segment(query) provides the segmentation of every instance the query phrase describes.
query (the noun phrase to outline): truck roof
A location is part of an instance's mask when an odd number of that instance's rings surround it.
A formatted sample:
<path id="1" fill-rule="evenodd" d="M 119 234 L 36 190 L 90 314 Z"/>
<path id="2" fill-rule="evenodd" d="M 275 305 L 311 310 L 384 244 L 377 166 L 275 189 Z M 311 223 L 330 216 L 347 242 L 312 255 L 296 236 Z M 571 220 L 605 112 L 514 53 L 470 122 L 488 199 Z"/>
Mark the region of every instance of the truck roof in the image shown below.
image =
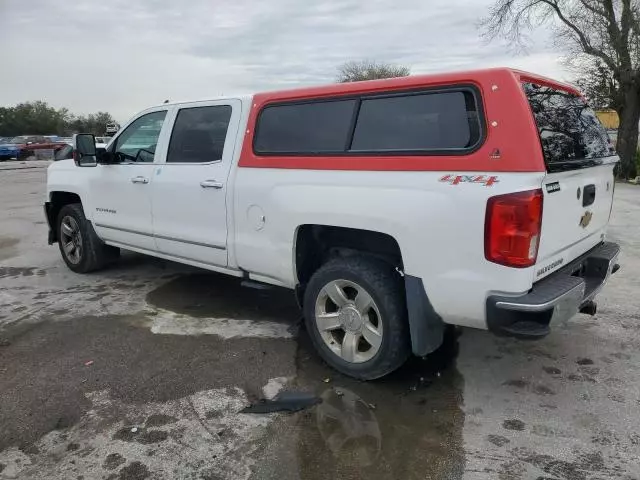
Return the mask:
<path id="1" fill-rule="evenodd" d="M 244 94 L 226 95 L 214 97 L 205 98 L 201 98 L 197 100 L 186 100 L 173 102 L 169 102 L 155 105 L 149 108 L 154 108 L 164 106 L 170 106 L 196 103 L 203 102 L 208 102 L 212 101 L 234 99 L 238 99 L 242 101 L 250 101 L 254 95 L 245 93 Z"/>
<path id="2" fill-rule="evenodd" d="M 250 102 L 254 98 L 261 100 L 257 103 L 263 103 L 272 101 L 300 99 L 310 97 L 317 97 L 354 94 L 366 91 L 386 90 L 395 88 L 399 89 L 459 82 L 477 83 L 481 80 L 490 81 L 493 76 L 498 77 L 508 73 L 516 79 L 530 81 L 557 88 L 579 95 L 580 91 L 572 85 L 532 73 L 510 68 L 501 67 L 442 73 L 413 75 L 394 78 L 344 83 L 337 83 L 283 90 L 269 91 L 260 92 L 253 94 L 227 95 L 192 101 L 171 102 L 155 105 L 154 108 L 164 105 L 173 105 L 231 99 L 239 99 L 244 102 Z"/>
<path id="3" fill-rule="evenodd" d="M 454 82 L 464 82 L 472 84 L 489 83 L 494 78 L 504 78 L 505 74 L 510 76 L 519 81 L 530 81 L 575 93 L 580 94 L 579 90 L 572 85 L 554 80 L 543 76 L 515 69 L 501 67 L 503 68 L 493 68 L 443 73 L 414 75 L 387 79 L 345 83 L 337 83 L 321 86 L 316 86 L 278 91 L 259 93 L 255 95 L 258 104 L 270 101 L 300 99 L 308 97 L 320 97 L 324 96 L 356 94 L 365 91 L 411 88 L 412 87 L 445 85 Z"/>

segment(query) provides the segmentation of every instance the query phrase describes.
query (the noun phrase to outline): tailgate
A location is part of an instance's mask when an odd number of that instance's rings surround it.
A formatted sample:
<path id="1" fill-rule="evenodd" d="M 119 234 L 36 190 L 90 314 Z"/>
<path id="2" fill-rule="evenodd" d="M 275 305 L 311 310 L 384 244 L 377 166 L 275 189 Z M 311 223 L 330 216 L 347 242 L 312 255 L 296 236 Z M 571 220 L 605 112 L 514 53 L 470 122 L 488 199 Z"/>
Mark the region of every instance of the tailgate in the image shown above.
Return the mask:
<path id="1" fill-rule="evenodd" d="M 611 210 L 614 185 L 613 162 L 594 167 L 571 171 L 546 174 L 542 187 L 544 195 L 541 236 L 534 276 L 534 281 L 538 280 L 571 261 L 603 241 Z"/>
<path id="2" fill-rule="evenodd" d="M 524 88 L 538 128 L 547 171 L 542 186 L 544 196 L 541 235 L 536 266 L 534 270 L 534 282 L 544 277 L 578 257 L 604 240 L 611 210 L 614 187 L 613 169 L 618 159 L 614 152 L 606 132 L 593 111 L 580 96 L 558 89 L 526 83 Z"/>

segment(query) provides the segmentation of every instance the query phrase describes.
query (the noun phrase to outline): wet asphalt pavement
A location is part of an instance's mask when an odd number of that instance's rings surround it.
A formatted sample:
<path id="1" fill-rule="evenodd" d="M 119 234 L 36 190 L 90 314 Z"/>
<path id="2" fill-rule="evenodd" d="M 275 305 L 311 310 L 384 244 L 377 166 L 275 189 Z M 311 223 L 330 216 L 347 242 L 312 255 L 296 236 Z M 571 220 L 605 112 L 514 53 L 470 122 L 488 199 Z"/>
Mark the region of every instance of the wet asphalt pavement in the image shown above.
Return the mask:
<path id="1" fill-rule="evenodd" d="M 42 206 L 46 171 L 34 162 L 36 168 L 0 170 L 0 479 L 359 479 L 640 480 L 640 187 L 618 184 L 609 238 L 622 244 L 621 268 L 599 297 L 599 313 L 594 317 L 579 315 L 540 342 L 525 342 L 495 337 L 486 332 L 467 329 L 451 330 L 442 348 L 425 360 L 414 358 L 405 367 L 383 380 L 365 383 L 342 377 L 322 364 L 309 345 L 294 298 L 287 290 L 249 288 L 232 278 L 130 253 L 109 270 L 84 276 L 71 273 L 63 264 L 56 246 L 47 246 Z M 323 403 L 297 413 L 240 414 L 245 405 L 283 389 L 315 392 Z"/>

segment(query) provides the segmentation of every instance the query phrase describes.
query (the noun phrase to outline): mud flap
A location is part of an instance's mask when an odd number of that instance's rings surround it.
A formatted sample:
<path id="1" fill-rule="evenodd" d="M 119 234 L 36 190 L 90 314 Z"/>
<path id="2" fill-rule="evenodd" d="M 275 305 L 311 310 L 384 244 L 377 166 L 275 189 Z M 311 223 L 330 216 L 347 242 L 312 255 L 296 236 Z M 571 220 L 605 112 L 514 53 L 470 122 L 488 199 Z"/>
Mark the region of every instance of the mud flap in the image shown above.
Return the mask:
<path id="1" fill-rule="evenodd" d="M 49 229 L 48 232 L 48 244 L 51 245 L 57 242 L 57 233 L 55 230 L 55 223 L 56 219 L 52 216 L 54 215 L 53 208 L 51 202 L 45 202 L 44 207 L 45 218 L 46 218 Z"/>
<path id="2" fill-rule="evenodd" d="M 435 311 L 429 300 L 421 278 L 406 274 L 404 275 L 406 298 L 407 310 L 410 329 L 412 352 L 418 356 L 424 356 L 435 351 L 442 344 L 444 336 L 445 325 L 441 318 Z"/>

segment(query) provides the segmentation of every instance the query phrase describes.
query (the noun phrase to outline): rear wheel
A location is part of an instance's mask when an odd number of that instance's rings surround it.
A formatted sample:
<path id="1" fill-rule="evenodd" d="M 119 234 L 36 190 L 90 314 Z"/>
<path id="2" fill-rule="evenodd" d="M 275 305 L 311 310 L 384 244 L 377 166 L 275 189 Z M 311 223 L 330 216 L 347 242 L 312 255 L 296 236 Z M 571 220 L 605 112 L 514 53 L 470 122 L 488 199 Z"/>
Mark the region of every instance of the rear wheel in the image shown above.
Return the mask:
<path id="1" fill-rule="evenodd" d="M 33 156 L 33 152 L 29 150 L 19 150 L 16 156 L 17 161 L 18 160 L 25 160 L 32 156 Z"/>
<path id="2" fill-rule="evenodd" d="M 90 222 L 86 220 L 81 204 L 70 204 L 62 207 L 58 216 L 57 227 L 59 248 L 64 261 L 71 270 L 78 273 L 86 273 L 100 269 L 118 258 L 120 249 L 107 245 L 98 238 Z"/>
<path id="3" fill-rule="evenodd" d="M 361 379 L 373 379 L 381 377 L 400 367 L 410 355 L 409 335 L 402 279 L 393 267 L 379 260 L 362 256 L 333 260 L 323 266 L 312 276 L 305 293 L 304 307 L 306 326 L 313 343 L 324 360 L 335 369 L 347 375 Z"/>

